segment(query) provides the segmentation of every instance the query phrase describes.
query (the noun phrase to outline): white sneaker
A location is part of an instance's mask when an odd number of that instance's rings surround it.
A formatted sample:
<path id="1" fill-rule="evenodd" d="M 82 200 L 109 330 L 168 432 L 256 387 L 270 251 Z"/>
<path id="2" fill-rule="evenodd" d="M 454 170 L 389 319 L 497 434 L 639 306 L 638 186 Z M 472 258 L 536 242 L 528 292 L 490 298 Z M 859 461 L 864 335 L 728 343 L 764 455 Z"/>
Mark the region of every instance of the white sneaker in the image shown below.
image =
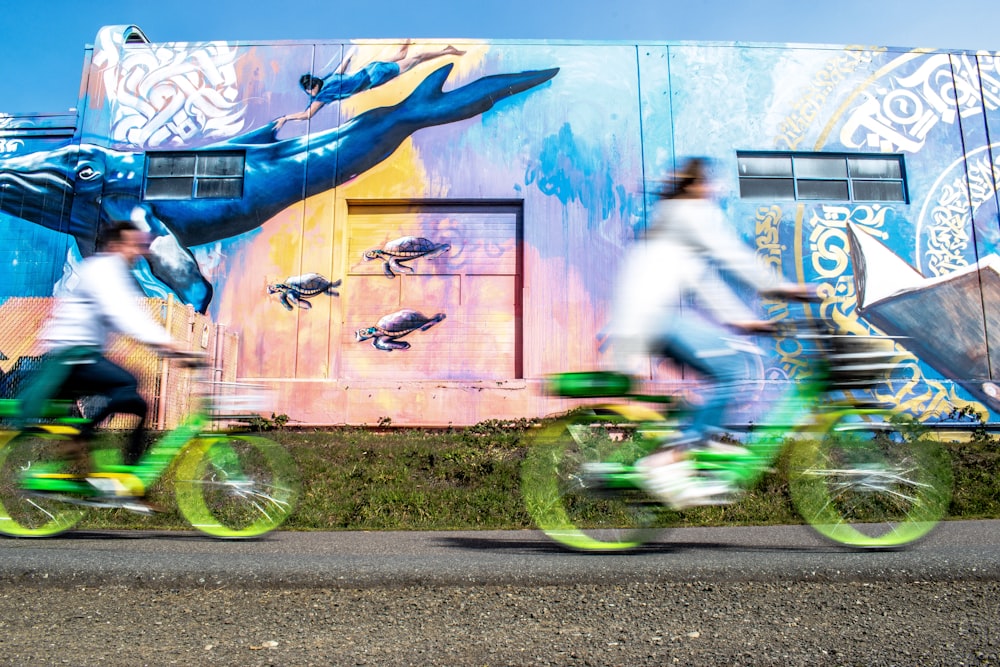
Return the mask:
<path id="1" fill-rule="evenodd" d="M 741 445 L 710 439 L 703 441 L 703 448 L 711 452 L 736 456 L 742 456 L 749 455 L 749 450 L 745 447 Z"/>
<path id="2" fill-rule="evenodd" d="M 731 491 L 729 484 L 701 479 L 696 476 L 693 463 L 686 459 L 677 462 L 658 466 L 643 466 L 641 461 L 637 462 L 636 468 L 640 475 L 644 489 L 670 507 L 677 510 L 700 505 L 722 504 Z"/>

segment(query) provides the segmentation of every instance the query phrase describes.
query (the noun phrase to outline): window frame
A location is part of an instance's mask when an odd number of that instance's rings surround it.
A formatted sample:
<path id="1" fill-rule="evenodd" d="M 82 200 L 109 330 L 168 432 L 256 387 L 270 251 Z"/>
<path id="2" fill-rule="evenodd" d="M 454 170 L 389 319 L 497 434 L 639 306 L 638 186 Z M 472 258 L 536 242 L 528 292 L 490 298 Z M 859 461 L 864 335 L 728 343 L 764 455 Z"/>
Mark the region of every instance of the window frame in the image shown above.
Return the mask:
<path id="1" fill-rule="evenodd" d="M 740 198 L 750 200 L 788 200 L 808 202 L 832 201 L 839 202 L 883 204 L 909 204 L 904 154 L 872 153 L 768 151 L 737 151 L 737 174 L 740 187 Z M 842 161 L 843 175 L 827 176 L 812 173 L 800 175 L 796 167 L 797 159 L 802 167 L 807 160 Z M 773 161 L 787 158 L 790 168 L 781 174 L 776 170 L 769 174 L 753 172 L 743 175 L 742 170 L 743 160 L 756 158 Z M 852 165 L 858 161 L 894 163 L 898 166 L 898 176 L 874 176 L 852 173 Z M 870 199 L 857 196 L 856 189 L 887 184 L 898 186 L 900 199 Z M 780 183 L 786 191 L 790 185 L 790 193 L 753 195 L 745 192 L 753 186 L 760 186 L 769 182 Z M 846 198 L 809 195 L 807 190 L 811 187 L 817 192 L 822 189 L 834 187 L 840 184 L 846 186 Z"/>
<path id="2" fill-rule="evenodd" d="M 239 199 L 243 197 L 246 164 L 245 151 L 221 150 L 219 151 L 158 151 L 148 153 L 144 168 L 143 189 L 143 200 L 153 201 L 216 200 L 226 200 Z M 190 169 L 180 173 L 156 174 L 156 159 L 194 158 Z M 239 158 L 239 168 L 216 174 L 206 172 L 205 165 L 210 158 Z M 229 193 L 227 184 L 222 187 L 227 191 L 223 195 L 202 194 L 202 192 L 211 192 L 213 188 L 202 188 L 210 184 L 217 185 L 224 182 L 234 183 L 238 181 L 238 194 Z M 151 184 L 164 185 L 171 181 L 176 185 L 185 182 L 189 183 L 186 194 L 179 193 L 186 188 L 166 189 L 159 193 L 156 187 L 150 188 Z"/>

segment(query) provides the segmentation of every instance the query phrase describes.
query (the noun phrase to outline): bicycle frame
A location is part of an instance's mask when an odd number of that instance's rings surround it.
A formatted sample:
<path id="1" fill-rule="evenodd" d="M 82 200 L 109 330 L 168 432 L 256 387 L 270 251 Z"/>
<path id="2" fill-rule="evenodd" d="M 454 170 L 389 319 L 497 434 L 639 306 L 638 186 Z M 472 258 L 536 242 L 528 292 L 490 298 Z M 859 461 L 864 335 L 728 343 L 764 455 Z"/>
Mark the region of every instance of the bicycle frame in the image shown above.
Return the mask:
<path id="1" fill-rule="evenodd" d="M 923 429 L 906 427 L 889 406 L 855 401 L 847 391 L 870 387 L 881 379 L 881 372 L 895 368 L 895 353 L 873 351 L 871 339 L 822 330 L 811 319 L 804 322 L 814 330 L 795 337 L 815 344 L 805 356 L 809 373 L 786 386 L 762 420 L 765 425 L 754 427 L 738 448 L 709 443 L 686 451 L 701 477 L 730 490 L 705 500 L 708 505 L 734 502 L 733 492 L 745 491 L 773 469 L 787 450 L 790 492 L 797 511 L 818 532 L 837 543 L 860 548 L 895 548 L 923 537 L 944 515 L 950 500 L 951 476 L 946 453 L 939 442 L 925 436 Z M 662 502 L 646 493 L 647 478 L 635 463 L 670 443 L 681 432 L 689 409 L 675 406 L 676 398 L 633 391 L 630 378 L 616 372 L 598 371 L 550 375 L 548 393 L 569 398 L 601 398 L 615 401 L 564 416 L 537 433 L 523 467 L 522 478 L 528 512 L 546 534 L 570 548 L 588 550 L 619 550 L 633 547 L 648 539 L 659 514 L 650 508 Z"/>
<path id="2" fill-rule="evenodd" d="M 212 439 L 206 445 L 213 444 L 225 434 L 221 431 L 213 432 L 206 431 L 208 420 L 205 409 L 205 399 L 200 397 L 195 402 L 195 406 L 182 423 L 159 438 L 143 455 L 135 466 L 122 465 L 116 451 L 99 449 L 94 452 L 92 478 L 113 480 L 118 488 L 138 495 L 158 481 L 186 447 L 201 439 Z M 70 439 L 80 434 L 79 426 L 86 422 L 85 418 L 69 416 L 70 402 L 53 400 L 45 410 L 45 416 L 54 420 L 34 427 L 55 439 Z M 85 481 L 52 469 L 30 478 L 30 489 L 34 491 L 59 491 L 87 495 L 99 495 L 101 490 Z M 0 399 L 0 417 L 16 417 L 18 413 L 17 400 Z M 20 432 L 16 430 L 0 431 L 0 446 L 4 445 Z"/>
<path id="3" fill-rule="evenodd" d="M 191 411 L 182 423 L 159 438 L 134 466 L 122 465 L 119 448 L 97 448 L 92 455 L 92 468 L 85 478 L 69 474 L 66 460 L 49 457 L 49 442 L 71 439 L 79 435 L 82 419 L 69 417 L 64 403 L 53 421 L 22 431 L 5 431 L 0 440 L 0 533 L 21 537 L 46 537 L 68 530 L 83 518 L 83 508 L 121 508 L 146 514 L 156 511 L 156 507 L 137 499 L 169 471 L 174 471 L 171 491 L 177 503 L 177 510 L 192 527 L 215 537 L 234 539 L 257 537 L 279 526 L 293 511 L 302 487 L 293 458 L 279 444 L 262 437 L 225 430 L 210 430 L 211 420 L 225 407 L 230 408 L 226 419 L 237 419 L 233 406 L 250 411 L 249 395 L 219 395 L 220 384 L 212 383 L 212 392 L 199 394 Z M 15 401 L 0 404 L 4 416 L 17 415 Z M 228 383 L 229 388 L 246 390 L 248 386 Z"/>

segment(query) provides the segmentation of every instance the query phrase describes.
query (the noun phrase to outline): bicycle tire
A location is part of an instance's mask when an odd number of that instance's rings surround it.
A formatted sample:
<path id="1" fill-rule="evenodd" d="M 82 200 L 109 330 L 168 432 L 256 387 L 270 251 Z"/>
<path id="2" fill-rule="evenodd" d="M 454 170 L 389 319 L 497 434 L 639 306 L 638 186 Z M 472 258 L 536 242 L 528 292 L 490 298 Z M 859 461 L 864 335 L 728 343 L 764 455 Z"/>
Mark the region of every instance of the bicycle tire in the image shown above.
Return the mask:
<path id="1" fill-rule="evenodd" d="M 295 509 L 301 490 L 301 481 L 292 456 L 277 443 L 266 438 L 249 435 L 220 435 L 198 438 L 187 445 L 179 458 L 174 483 L 178 509 L 182 515 L 195 529 L 218 538 L 235 539 L 252 538 L 268 533 L 281 525 Z"/>
<path id="2" fill-rule="evenodd" d="M 22 481 L 25 473 L 50 459 L 45 450 L 66 437 L 40 431 L 31 430 L 20 433 L 0 449 L 0 533 L 16 537 L 49 537 L 65 532 L 78 524 L 84 516 L 84 510 L 66 502 L 53 495 L 38 493 L 31 494 L 23 488 Z"/>
<path id="3" fill-rule="evenodd" d="M 847 411 L 832 419 L 822 433 L 800 439 L 793 447 L 790 459 L 789 480 L 793 502 L 803 518 L 826 539 L 842 545 L 865 549 L 891 549 L 909 545 L 926 536 L 946 514 L 951 499 L 952 487 L 951 465 L 945 448 L 933 434 L 914 421 L 889 413 L 865 414 L 865 421 L 858 421 L 857 414 Z"/>
<path id="4" fill-rule="evenodd" d="M 655 447 L 655 443 L 645 442 L 635 423 L 647 420 L 659 421 L 663 418 L 653 411 L 613 405 L 581 411 L 560 419 L 544 428 L 531 442 L 522 470 L 522 491 L 528 512 L 539 529 L 552 539 L 568 548 L 583 551 L 617 551 L 635 548 L 655 537 L 664 526 L 665 509 L 638 488 L 617 489 L 610 493 L 589 487 L 582 469 L 585 463 L 605 463 L 629 465 Z"/>

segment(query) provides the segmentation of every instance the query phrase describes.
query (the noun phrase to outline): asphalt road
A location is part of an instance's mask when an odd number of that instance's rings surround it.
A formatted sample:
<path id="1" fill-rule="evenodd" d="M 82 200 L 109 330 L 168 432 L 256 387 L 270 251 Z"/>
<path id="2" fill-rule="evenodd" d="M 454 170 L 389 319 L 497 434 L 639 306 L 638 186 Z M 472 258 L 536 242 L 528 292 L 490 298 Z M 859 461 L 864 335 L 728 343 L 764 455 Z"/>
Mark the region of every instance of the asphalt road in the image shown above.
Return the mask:
<path id="1" fill-rule="evenodd" d="M 674 529 L 665 533 L 660 541 L 633 552 L 621 554 L 583 554 L 564 551 L 537 531 L 276 533 L 256 541 L 222 541 L 187 532 L 81 531 L 50 539 L 0 539 L 0 581 L 62 586 L 106 585 L 237 588 L 309 588 L 354 589 L 419 586 L 614 584 L 639 581 L 647 583 L 804 581 L 829 582 L 1000 581 L 1000 521 L 943 522 L 927 539 L 905 550 L 881 552 L 852 551 L 830 545 L 803 526 Z"/>

